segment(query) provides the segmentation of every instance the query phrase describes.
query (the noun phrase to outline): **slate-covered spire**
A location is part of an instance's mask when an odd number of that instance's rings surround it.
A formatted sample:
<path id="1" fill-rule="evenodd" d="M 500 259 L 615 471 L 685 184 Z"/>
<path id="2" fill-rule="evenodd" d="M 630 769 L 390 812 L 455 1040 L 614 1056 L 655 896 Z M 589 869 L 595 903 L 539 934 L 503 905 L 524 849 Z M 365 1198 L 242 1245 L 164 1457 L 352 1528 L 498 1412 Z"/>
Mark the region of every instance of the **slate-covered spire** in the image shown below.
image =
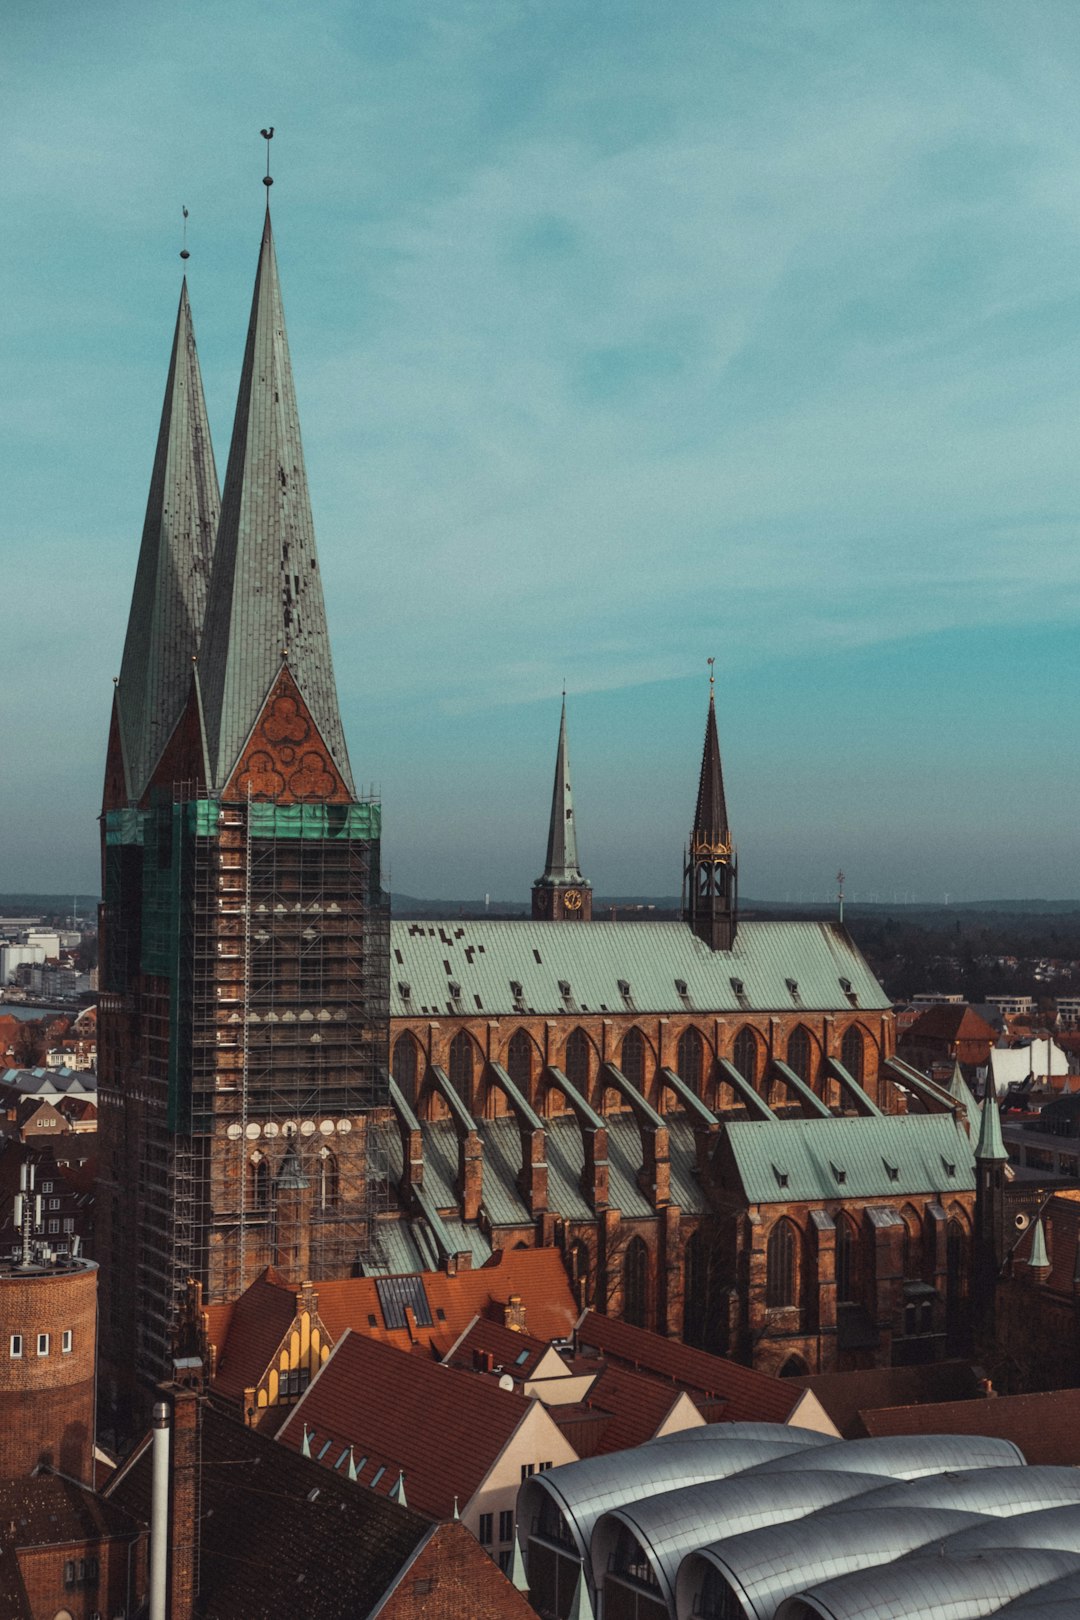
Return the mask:
<path id="1" fill-rule="evenodd" d="M 567 739 L 566 692 L 563 696 L 545 867 L 544 873 L 533 885 L 533 916 L 554 919 L 579 918 L 587 921 L 591 916 L 591 887 L 581 874 L 578 856 Z"/>
<path id="2" fill-rule="evenodd" d="M 981 1109 L 980 1128 L 975 1153 L 976 1162 L 1007 1162 L 1008 1155 L 1004 1145 L 1001 1129 L 999 1108 L 995 1096 L 992 1076 L 988 1081 L 988 1090 Z"/>
<path id="3" fill-rule="evenodd" d="M 709 703 L 697 797 L 689 850 L 684 869 L 684 920 L 712 950 L 730 950 L 735 938 L 737 923 L 737 862 L 727 813 L 716 719 L 714 678 L 710 671 Z"/>
<path id="4" fill-rule="evenodd" d="M 350 796 L 354 791 L 339 711 L 270 216 L 266 213 L 226 478 L 200 658 L 200 673 L 210 766 L 216 789 L 223 789 L 238 764 L 245 744 L 285 664 Z"/>
<path id="5" fill-rule="evenodd" d="M 185 278 L 182 287 L 117 694 L 117 710 L 129 801 L 141 796 L 186 706 L 191 686 L 192 660 L 200 645 L 220 506 L 219 490 Z"/>

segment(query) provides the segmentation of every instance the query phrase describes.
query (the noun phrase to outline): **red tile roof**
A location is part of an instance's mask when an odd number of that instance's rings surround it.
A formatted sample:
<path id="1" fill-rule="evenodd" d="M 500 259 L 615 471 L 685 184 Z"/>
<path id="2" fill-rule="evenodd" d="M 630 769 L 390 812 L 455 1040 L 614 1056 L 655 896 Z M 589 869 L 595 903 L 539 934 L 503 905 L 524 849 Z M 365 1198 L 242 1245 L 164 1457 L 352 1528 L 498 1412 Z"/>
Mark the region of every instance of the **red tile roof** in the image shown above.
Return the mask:
<path id="1" fill-rule="evenodd" d="M 215 1335 L 225 1318 L 220 1307 L 211 1307 L 207 1313 L 210 1342 L 219 1344 L 219 1355 L 214 1382 L 216 1391 L 232 1399 L 242 1399 L 245 1388 L 257 1386 L 296 1315 L 296 1292 L 269 1267 L 230 1308 L 223 1350 Z"/>
<path id="2" fill-rule="evenodd" d="M 606 1364 L 599 1372 L 584 1401 L 571 1406 L 550 1408 L 551 1416 L 578 1450 L 587 1455 L 605 1454 L 639 1445 L 655 1437 L 683 1392 L 667 1381 L 617 1365 Z M 583 1425 L 582 1420 L 596 1416 L 605 1419 L 598 1426 Z"/>
<path id="3" fill-rule="evenodd" d="M 905 1040 L 916 1041 L 923 1038 L 948 1042 L 959 1040 L 995 1043 L 997 1036 L 992 1026 L 968 1005 L 954 1004 L 940 1004 L 926 1009 L 905 1029 Z"/>
<path id="4" fill-rule="evenodd" d="M 550 1343 L 534 1336 L 507 1328 L 499 1323 L 478 1316 L 441 1357 L 445 1364 L 472 1371 L 479 1370 L 478 1358 L 489 1354 L 492 1359 L 492 1370 L 510 1374 L 519 1382 L 531 1377 L 538 1363 L 551 1347 Z"/>
<path id="5" fill-rule="evenodd" d="M 725 1403 L 720 1421 L 761 1421 L 786 1422 L 804 1392 L 787 1379 L 779 1379 L 673 1340 L 590 1311 L 577 1331 L 578 1344 L 594 1347 L 611 1361 L 659 1375 L 684 1388 L 722 1399 Z"/>
<path id="6" fill-rule="evenodd" d="M 974 1397 L 977 1392 L 977 1377 L 969 1362 L 955 1359 L 921 1366 L 869 1368 L 813 1375 L 790 1380 L 814 1394 L 843 1437 L 856 1438 L 865 1436 L 862 1415 L 865 1410 L 895 1406 L 912 1407 L 947 1401 L 951 1403 Z"/>
<path id="7" fill-rule="evenodd" d="M 356 1463 L 369 1458 L 359 1483 L 374 1485 L 373 1459 L 386 1470 L 376 1488 L 388 1491 L 401 1468 L 409 1507 L 439 1519 L 452 1518 L 455 1497 L 463 1510 L 534 1403 L 490 1380 L 416 1356 L 408 1356 L 356 1333 L 345 1333 L 278 1435 L 278 1443 L 300 1452 L 307 1431 L 313 1460 L 347 1478 L 347 1459 L 337 1466 L 343 1450 L 351 1446 Z"/>
<path id="8" fill-rule="evenodd" d="M 1052 1392 L 879 1409 L 863 1412 L 862 1417 L 867 1435 L 934 1434 L 963 1434 L 999 1437 L 1017 1443 L 1030 1465 L 1080 1465 L 1080 1388 Z"/>

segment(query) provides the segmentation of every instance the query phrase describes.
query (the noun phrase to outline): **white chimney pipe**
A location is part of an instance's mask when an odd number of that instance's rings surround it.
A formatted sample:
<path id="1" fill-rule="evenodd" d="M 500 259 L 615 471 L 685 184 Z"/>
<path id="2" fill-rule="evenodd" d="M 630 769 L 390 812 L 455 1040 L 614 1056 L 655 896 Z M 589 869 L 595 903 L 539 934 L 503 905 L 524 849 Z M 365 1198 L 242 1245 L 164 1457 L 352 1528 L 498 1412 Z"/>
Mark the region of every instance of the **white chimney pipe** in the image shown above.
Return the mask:
<path id="1" fill-rule="evenodd" d="M 150 1597 L 149 1620 L 166 1620 L 169 1525 L 168 1495 L 169 1489 L 170 1410 L 165 1402 L 157 1402 L 153 1409 L 151 1533 L 150 1542 Z"/>

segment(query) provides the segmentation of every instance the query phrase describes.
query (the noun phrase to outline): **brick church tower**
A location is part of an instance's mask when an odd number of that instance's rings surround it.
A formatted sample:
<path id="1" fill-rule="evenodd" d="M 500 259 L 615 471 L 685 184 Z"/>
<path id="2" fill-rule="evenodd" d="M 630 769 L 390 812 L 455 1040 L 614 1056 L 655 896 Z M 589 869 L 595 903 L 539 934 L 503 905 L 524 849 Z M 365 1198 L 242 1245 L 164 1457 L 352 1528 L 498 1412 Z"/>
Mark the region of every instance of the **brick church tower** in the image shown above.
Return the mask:
<path id="1" fill-rule="evenodd" d="M 221 509 L 186 288 L 181 299 L 121 673 L 114 697 L 102 819 L 103 881 L 100 1024 L 102 1336 L 108 1400 L 121 1403 L 170 1372 L 180 1300 L 194 1277 L 208 1302 L 235 1299 L 264 1266 L 292 1254 L 321 1279 L 347 1275 L 370 1244 L 366 1111 L 379 1100 L 387 1056 L 388 914 L 380 883 L 380 807 L 356 794 L 339 713 L 270 217 L 267 210 Z"/>
<path id="2" fill-rule="evenodd" d="M 715 710 L 715 684 L 710 661 L 710 696 L 693 830 L 684 870 L 683 915 L 688 926 L 714 951 L 730 951 L 737 931 L 737 861 L 726 806 Z"/>
<path id="3" fill-rule="evenodd" d="M 590 921 L 592 914 L 592 886 L 581 874 L 578 857 L 567 741 L 566 704 L 564 691 L 562 706 L 545 869 L 532 887 L 532 917 L 536 919 L 566 921 L 575 920 Z"/>

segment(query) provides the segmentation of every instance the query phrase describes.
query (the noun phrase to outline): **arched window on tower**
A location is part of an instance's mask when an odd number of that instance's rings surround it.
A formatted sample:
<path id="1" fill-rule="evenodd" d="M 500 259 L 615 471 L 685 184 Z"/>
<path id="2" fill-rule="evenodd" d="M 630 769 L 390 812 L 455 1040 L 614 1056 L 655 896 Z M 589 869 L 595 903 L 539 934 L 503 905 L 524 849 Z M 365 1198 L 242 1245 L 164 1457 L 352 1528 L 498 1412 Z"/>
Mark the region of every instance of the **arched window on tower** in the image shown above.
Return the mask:
<path id="1" fill-rule="evenodd" d="M 449 1079 L 458 1095 L 469 1109 L 472 1105 L 472 1093 L 474 1062 L 472 1040 L 465 1031 L 460 1031 L 451 1042 L 449 1053 Z"/>
<path id="2" fill-rule="evenodd" d="M 798 1239 L 796 1230 L 790 1221 L 781 1218 L 769 1235 L 766 1254 L 766 1305 L 774 1309 L 796 1305 L 798 1297 Z"/>
<path id="3" fill-rule="evenodd" d="M 640 1327 L 648 1327 L 648 1252 L 644 1242 L 639 1236 L 633 1236 L 627 1246 L 623 1264 L 623 1319 L 632 1325 Z"/>
<path id="4" fill-rule="evenodd" d="M 904 1280 L 917 1281 L 921 1279 L 922 1267 L 921 1221 L 917 1210 L 911 1204 L 906 1204 L 901 1211 L 904 1228 L 902 1243 L 902 1267 Z"/>
<path id="5" fill-rule="evenodd" d="M 792 1032 L 787 1044 L 787 1065 L 808 1085 L 813 1084 L 813 1050 L 809 1033 L 800 1025 Z"/>
<path id="6" fill-rule="evenodd" d="M 393 1048 L 392 1071 L 393 1077 L 411 1106 L 415 1106 L 418 1071 L 418 1060 L 417 1045 L 412 1035 L 406 1032 L 400 1035 Z"/>
<path id="7" fill-rule="evenodd" d="M 841 1049 L 841 1061 L 844 1067 L 856 1082 L 862 1084 L 864 1076 L 864 1060 L 865 1052 L 863 1032 L 857 1025 L 853 1025 L 844 1033 Z"/>
<path id="8" fill-rule="evenodd" d="M 248 1169 L 248 1181 L 249 1203 L 252 1210 L 259 1211 L 268 1209 L 270 1202 L 270 1181 L 268 1160 L 257 1150 L 250 1159 Z"/>
<path id="9" fill-rule="evenodd" d="M 758 1076 L 758 1040 L 754 1031 L 745 1025 L 737 1034 L 733 1050 L 733 1065 L 742 1077 L 752 1085 L 756 1084 Z"/>
<path id="10" fill-rule="evenodd" d="M 859 1247 L 858 1235 L 847 1217 L 840 1216 L 836 1222 L 835 1245 L 836 1299 L 838 1304 L 858 1303 L 860 1298 Z"/>
<path id="11" fill-rule="evenodd" d="M 516 1085 L 527 1095 L 531 1084 L 533 1045 L 526 1031 L 518 1029 L 508 1043 L 506 1064 L 507 1072 Z"/>
<path id="12" fill-rule="evenodd" d="M 591 1258 L 587 1244 L 579 1239 L 572 1243 L 569 1254 L 571 1280 L 579 1310 L 585 1310 L 592 1305 Z"/>
<path id="13" fill-rule="evenodd" d="M 570 1083 L 587 1098 L 590 1081 L 590 1041 L 582 1029 L 576 1028 L 570 1035 L 567 1041 L 565 1053 L 565 1074 Z"/>
<path id="14" fill-rule="evenodd" d="M 645 1075 L 645 1044 L 641 1032 L 635 1027 L 629 1030 L 622 1041 L 621 1054 L 621 1069 L 626 1079 L 640 1091 L 644 1091 Z"/>
<path id="15" fill-rule="evenodd" d="M 320 1151 L 318 1163 L 318 1204 L 320 1211 L 325 1213 L 337 1208 L 340 1201 L 340 1187 L 338 1163 L 332 1151 L 324 1145 Z"/>
<path id="16" fill-rule="evenodd" d="M 963 1222 L 957 1216 L 950 1216 L 946 1230 L 946 1327 L 953 1349 L 968 1337 L 969 1258 L 969 1233 Z"/>
<path id="17" fill-rule="evenodd" d="M 700 1098 L 703 1094 L 704 1072 L 704 1053 L 702 1037 L 696 1028 L 688 1027 L 681 1036 L 678 1043 L 677 1062 L 678 1073 L 683 1080 Z"/>

